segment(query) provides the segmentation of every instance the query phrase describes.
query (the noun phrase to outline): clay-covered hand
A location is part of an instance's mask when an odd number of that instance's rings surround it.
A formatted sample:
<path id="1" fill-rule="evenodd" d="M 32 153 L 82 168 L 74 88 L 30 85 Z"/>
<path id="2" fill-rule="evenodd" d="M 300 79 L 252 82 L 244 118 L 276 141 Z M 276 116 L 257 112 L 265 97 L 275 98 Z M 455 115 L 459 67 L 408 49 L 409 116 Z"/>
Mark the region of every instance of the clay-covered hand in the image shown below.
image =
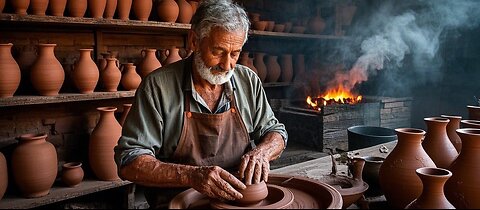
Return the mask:
<path id="1" fill-rule="evenodd" d="M 209 197 L 214 198 L 221 200 L 233 200 L 240 199 L 244 196 L 235 189 L 238 189 L 242 190 L 246 188 L 245 184 L 244 184 L 232 174 L 218 166 L 202 166 L 195 168 L 190 175 L 191 187 L 203 194 Z"/>
<path id="2" fill-rule="evenodd" d="M 257 147 L 244 155 L 242 157 L 241 163 L 239 169 L 239 175 L 240 179 L 243 179 L 245 184 L 248 185 L 255 184 L 263 181 L 267 182 L 270 169 L 269 157 L 267 153 L 263 150 Z"/>

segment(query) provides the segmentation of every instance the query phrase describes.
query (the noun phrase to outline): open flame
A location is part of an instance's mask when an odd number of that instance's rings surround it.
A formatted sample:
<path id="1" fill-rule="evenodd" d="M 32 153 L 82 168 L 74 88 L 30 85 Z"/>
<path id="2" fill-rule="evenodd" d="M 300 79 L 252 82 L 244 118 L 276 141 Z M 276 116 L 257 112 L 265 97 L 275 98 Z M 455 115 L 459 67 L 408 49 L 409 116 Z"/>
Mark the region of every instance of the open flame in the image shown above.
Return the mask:
<path id="1" fill-rule="evenodd" d="M 321 110 L 321 106 L 325 106 L 327 105 L 336 103 L 337 104 L 354 104 L 358 103 L 362 100 L 362 96 L 353 93 L 349 90 L 340 85 L 335 88 L 330 89 L 326 91 L 323 95 L 315 97 L 308 96 L 306 100 L 307 103 L 312 109 Z"/>

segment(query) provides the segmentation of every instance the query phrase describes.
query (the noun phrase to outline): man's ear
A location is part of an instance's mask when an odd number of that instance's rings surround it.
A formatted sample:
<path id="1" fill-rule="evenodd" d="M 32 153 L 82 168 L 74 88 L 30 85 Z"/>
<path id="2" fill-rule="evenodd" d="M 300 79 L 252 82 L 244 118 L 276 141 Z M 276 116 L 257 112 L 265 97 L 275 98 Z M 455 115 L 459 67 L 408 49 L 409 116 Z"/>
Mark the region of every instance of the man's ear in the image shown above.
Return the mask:
<path id="1" fill-rule="evenodd" d="M 191 29 L 188 33 L 187 40 L 187 51 L 195 51 L 197 43 L 197 37 L 196 33 L 192 30 Z"/>

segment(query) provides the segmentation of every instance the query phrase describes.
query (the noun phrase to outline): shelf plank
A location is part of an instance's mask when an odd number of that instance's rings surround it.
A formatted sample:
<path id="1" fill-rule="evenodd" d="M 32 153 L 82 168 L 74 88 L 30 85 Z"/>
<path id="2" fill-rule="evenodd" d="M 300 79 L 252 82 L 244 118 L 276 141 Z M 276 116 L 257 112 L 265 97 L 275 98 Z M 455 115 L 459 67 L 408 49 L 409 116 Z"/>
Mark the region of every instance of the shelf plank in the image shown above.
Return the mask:
<path id="1" fill-rule="evenodd" d="M 252 30 L 248 33 L 251 35 L 257 36 L 274 37 L 286 38 L 305 39 L 318 39 L 333 40 L 348 39 L 348 37 L 342 36 L 328 35 L 308 34 L 290 33 L 278 32 L 264 31 Z"/>
<path id="2" fill-rule="evenodd" d="M 134 97 L 136 91 L 118 91 L 116 92 L 95 92 L 90 94 L 70 93 L 61 93 L 56 96 L 34 96 L 30 95 L 28 96 L 20 95 L 22 96 L 15 96 L 8 98 L 0 98 L 0 107 L 4 107 L 24 105 L 46 104 L 55 103 L 59 103 L 81 101 L 86 101 L 97 100 L 110 99 L 123 98 Z"/>
<path id="3" fill-rule="evenodd" d="M 75 187 L 53 186 L 51 189 L 49 194 L 45 196 L 36 198 L 29 198 L 17 197 L 10 195 L 5 195 L 0 201 L 0 209 L 21 209 L 32 208 L 70 199 L 97 192 L 129 185 L 134 183 L 127 181 L 110 181 L 88 180 L 83 180 L 79 185 Z"/>

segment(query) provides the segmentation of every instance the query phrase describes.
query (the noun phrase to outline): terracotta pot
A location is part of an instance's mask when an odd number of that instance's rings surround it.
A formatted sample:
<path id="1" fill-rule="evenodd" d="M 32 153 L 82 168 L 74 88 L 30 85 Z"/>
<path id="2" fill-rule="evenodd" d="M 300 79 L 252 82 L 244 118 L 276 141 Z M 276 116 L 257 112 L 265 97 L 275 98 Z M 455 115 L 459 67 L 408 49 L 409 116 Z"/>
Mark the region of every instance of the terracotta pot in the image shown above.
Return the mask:
<path id="1" fill-rule="evenodd" d="M 67 3 L 67 0 L 49 0 L 48 8 L 49 12 L 52 16 L 59 16 L 63 18 Z"/>
<path id="2" fill-rule="evenodd" d="M 65 79 L 65 73 L 63 67 L 56 57 L 55 58 L 54 50 L 57 45 L 55 44 L 38 44 L 38 50 L 39 54 L 31 68 L 30 77 L 33 86 L 37 91 L 40 95 L 47 96 L 53 96 L 58 95 L 61 88 Z"/>
<path id="3" fill-rule="evenodd" d="M 5 156 L 0 151 L 0 200 L 3 198 L 4 194 L 6 191 L 8 184 L 8 173 L 7 162 Z"/>
<path id="4" fill-rule="evenodd" d="M 98 107 L 97 109 L 100 114 L 99 121 L 91 133 L 88 151 L 89 162 L 92 170 L 97 178 L 104 181 L 110 181 L 119 180 L 117 172 L 117 166 L 114 160 L 114 147 L 116 146 L 117 142 L 121 135 L 121 127 L 114 115 L 114 112 L 118 109 L 115 107 Z"/>
<path id="5" fill-rule="evenodd" d="M 129 20 L 130 12 L 132 5 L 132 1 L 134 0 L 118 0 L 117 4 L 117 8 L 118 18 L 122 20 Z"/>
<path id="6" fill-rule="evenodd" d="M 446 127 L 449 122 L 449 118 L 433 117 L 429 117 L 424 119 L 427 126 L 427 131 L 424 139 L 422 143 L 423 148 L 434 162 L 437 167 L 448 169 L 451 164 L 456 158 L 458 155 L 458 153 L 448 137 Z"/>
<path id="7" fill-rule="evenodd" d="M 256 73 L 257 73 L 257 70 L 253 64 L 253 58 L 252 60 L 249 56 L 249 52 L 245 51 L 242 51 L 238 62 L 243 65 L 246 66 L 251 69 Z"/>
<path id="8" fill-rule="evenodd" d="M 100 53 L 102 55 L 102 57 L 98 59 L 97 63 L 99 71 L 100 71 L 104 70 L 107 65 L 107 58 L 110 58 L 111 56 L 109 52 L 104 52 Z"/>
<path id="9" fill-rule="evenodd" d="M 412 128 L 397 128 L 396 131 L 398 138 L 398 142 L 392 151 L 385 159 L 379 171 L 379 179 L 380 185 L 383 191 L 389 207 L 392 208 L 403 208 L 410 203 L 421 194 L 422 188 L 422 182 L 416 174 L 415 169 L 423 167 L 437 167 L 431 158 L 430 158 L 421 145 L 422 139 L 426 133 L 424 130 Z"/>
<path id="10" fill-rule="evenodd" d="M 385 159 L 386 158 L 374 156 L 364 156 L 366 157 L 361 157 L 365 160 L 365 164 L 363 169 L 362 178 L 369 186 L 368 190 L 365 193 L 365 195 L 370 196 L 378 196 L 383 194 L 383 193 L 380 186 L 379 179 L 379 171 L 382 164 Z"/>
<path id="11" fill-rule="evenodd" d="M 255 52 L 254 55 L 254 66 L 256 67 L 258 75 L 261 81 L 264 82 L 267 76 L 267 71 L 268 73 L 267 67 L 264 61 L 265 53 L 261 52 Z"/>
<path id="12" fill-rule="evenodd" d="M 480 208 L 480 178 L 480 165 L 478 164 L 480 161 L 480 129 L 472 128 L 463 128 L 461 129 L 457 129 L 457 133 L 460 137 L 462 141 L 462 149 L 459 155 L 453 163 L 451 164 L 449 169 L 453 175 L 445 184 L 445 193 L 448 200 L 458 209 L 476 209 Z"/>
<path id="13" fill-rule="evenodd" d="M 11 50 L 13 45 L 11 42 L 7 44 L 0 44 L 0 76 L 1 74 L 0 81 L 0 98 L 5 98 L 12 97 L 18 88 L 21 80 L 21 72 L 19 66 L 11 54 Z"/>
<path id="14" fill-rule="evenodd" d="M 139 66 L 139 75 L 143 78 L 147 76 L 148 74 L 161 67 L 163 67 L 162 66 L 159 60 L 157 59 L 156 54 L 157 49 L 145 49 L 141 51 L 142 56 L 142 60 Z"/>
<path id="15" fill-rule="evenodd" d="M 460 116 L 446 115 L 442 115 L 440 116 L 450 120 L 446 127 L 449 140 L 450 140 L 457 151 L 458 154 L 461 150 L 461 144 L 462 146 L 461 140 L 457 133 L 456 134 L 456 129 L 459 129 L 460 127 L 460 122 L 462 119 L 462 117 Z"/>
<path id="16" fill-rule="evenodd" d="M 157 5 L 157 10 L 159 18 L 160 21 L 164 22 L 168 22 L 175 23 L 179 15 L 179 8 L 178 3 L 173 0 L 160 0 L 158 4 Z"/>
<path id="17" fill-rule="evenodd" d="M 281 75 L 279 79 L 280 82 L 291 82 L 293 78 L 293 58 L 291 54 L 284 54 L 280 57 L 279 61 L 281 68 Z"/>
<path id="18" fill-rule="evenodd" d="M 179 14 L 176 22 L 181 23 L 187 24 L 190 23 L 191 20 L 193 15 L 193 10 L 191 5 L 185 0 L 176 0 L 177 3 L 179 8 Z"/>
<path id="19" fill-rule="evenodd" d="M 10 1 L 12 7 L 15 13 L 15 14 L 22 15 L 27 15 L 27 9 L 28 9 L 31 2 L 29 1 L 31 0 L 12 0 L 14 1 Z"/>
<path id="20" fill-rule="evenodd" d="M 480 106 L 467 105 L 469 106 L 467 106 L 468 114 L 468 119 L 473 120 L 480 120 Z"/>
<path id="21" fill-rule="evenodd" d="M 104 18 L 107 19 L 113 19 L 115 12 L 117 8 L 118 1 L 116 0 L 107 0 L 103 15 Z"/>
<path id="22" fill-rule="evenodd" d="M 84 176 L 84 172 L 82 168 L 82 163 L 80 162 L 68 162 L 62 165 L 62 171 L 61 180 L 66 186 L 71 187 L 75 187 L 79 185 L 82 181 Z"/>
<path id="23" fill-rule="evenodd" d="M 267 76 L 265 80 L 266 83 L 273 82 L 277 82 L 280 77 L 281 73 L 281 69 L 279 64 L 277 60 L 278 56 L 272 55 L 267 55 L 266 57 L 266 61 L 265 63 L 267 67 Z"/>
<path id="24" fill-rule="evenodd" d="M 268 22 L 266 21 L 254 21 L 252 25 L 253 29 L 256 30 L 261 31 L 265 31 L 268 24 Z"/>
<path id="25" fill-rule="evenodd" d="M 461 120 L 460 123 L 461 127 L 464 128 L 479 128 L 480 130 L 480 120 Z"/>
<path id="26" fill-rule="evenodd" d="M 124 123 L 132 106 L 132 104 L 123 104 L 123 110 L 121 116 L 119 120 L 119 123 L 122 127 Z"/>
<path id="27" fill-rule="evenodd" d="M 44 196 L 48 194 L 56 178 L 58 169 L 57 164 L 57 155 L 54 145 L 47 141 L 46 142 L 47 134 L 24 134 L 19 137 L 19 143 L 14 150 L 11 157 L 12 173 L 15 182 L 18 188 L 24 197 L 31 198 Z"/>
<path id="28" fill-rule="evenodd" d="M 44 16 L 46 15 L 47 7 L 48 9 L 49 0 L 30 0 L 30 4 L 31 14 L 34 15 Z"/>
<path id="29" fill-rule="evenodd" d="M 90 14 L 90 17 L 95 18 L 103 18 L 103 14 L 104 14 L 107 2 L 107 0 L 88 0 L 88 10 Z"/>
<path id="30" fill-rule="evenodd" d="M 152 10 L 153 2 L 152 0 L 133 0 L 132 5 L 132 9 L 134 14 L 137 18 L 138 20 L 143 21 L 148 21 L 150 15 Z"/>
<path id="31" fill-rule="evenodd" d="M 99 74 L 100 76 L 99 70 L 97 66 L 91 57 L 91 53 L 94 49 L 79 49 L 80 53 L 80 58 L 75 64 L 72 73 L 72 79 L 74 84 L 81 94 L 86 94 L 93 93 L 96 86 L 99 80 Z"/>
<path id="32" fill-rule="evenodd" d="M 68 0 L 67 3 L 67 7 L 68 13 L 70 17 L 84 17 L 88 7 L 88 0 Z"/>
<path id="33" fill-rule="evenodd" d="M 455 207 L 449 202 L 445 196 L 444 192 L 444 188 L 445 182 L 453 175 L 450 171 L 442 168 L 422 167 L 423 168 L 416 169 L 416 173 L 421 180 L 422 184 L 422 192 L 419 197 L 406 206 L 406 209 L 455 209 Z"/>
<path id="34" fill-rule="evenodd" d="M 116 63 L 118 59 L 112 58 L 107 58 L 107 65 L 104 70 L 100 70 L 100 79 L 104 90 L 108 92 L 116 92 L 121 80 L 121 72 Z"/>
<path id="35" fill-rule="evenodd" d="M 136 65 L 135 67 L 133 63 L 127 63 L 122 66 L 123 69 L 120 83 L 125 90 L 131 91 L 135 91 L 141 83 L 142 79 L 138 73 L 136 71 Z"/>
<path id="36" fill-rule="evenodd" d="M 165 64 L 163 65 L 166 65 L 182 60 L 181 56 L 179 54 L 179 48 L 178 48 L 174 46 L 171 47 L 165 51 L 165 53 L 167 57 L 165 60 Z"/>

